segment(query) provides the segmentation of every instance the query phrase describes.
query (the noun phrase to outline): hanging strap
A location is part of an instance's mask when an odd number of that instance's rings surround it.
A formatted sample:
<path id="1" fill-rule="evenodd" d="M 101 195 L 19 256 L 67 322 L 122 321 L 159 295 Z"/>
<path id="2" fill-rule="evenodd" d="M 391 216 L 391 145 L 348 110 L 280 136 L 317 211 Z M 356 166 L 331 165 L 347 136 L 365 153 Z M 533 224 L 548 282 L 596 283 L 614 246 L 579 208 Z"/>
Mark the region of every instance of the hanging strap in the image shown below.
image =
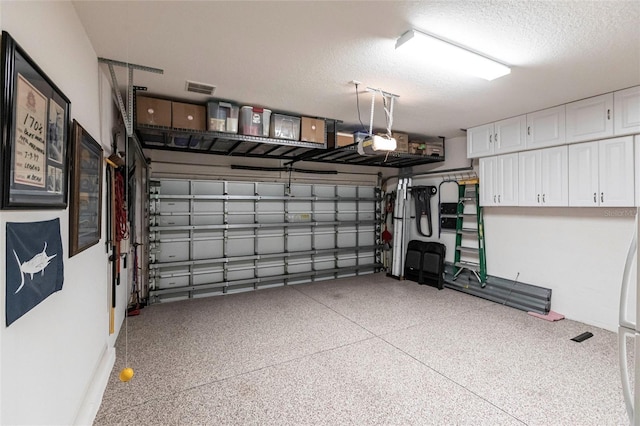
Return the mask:
<path id="1" fill-rule="evenodd" d="M 434 186 L 413 186 L 411 189 L 415 204 L 415 213 L 417 229 L 420 234 L 426 237 L 431 237 L 433 233 L 431 214 L 431 197 L 437 193 L 437 188 Z M 426 216 L 428 227 L 428 234 L 423 232 L 421 222 L 423 216 Z"/>

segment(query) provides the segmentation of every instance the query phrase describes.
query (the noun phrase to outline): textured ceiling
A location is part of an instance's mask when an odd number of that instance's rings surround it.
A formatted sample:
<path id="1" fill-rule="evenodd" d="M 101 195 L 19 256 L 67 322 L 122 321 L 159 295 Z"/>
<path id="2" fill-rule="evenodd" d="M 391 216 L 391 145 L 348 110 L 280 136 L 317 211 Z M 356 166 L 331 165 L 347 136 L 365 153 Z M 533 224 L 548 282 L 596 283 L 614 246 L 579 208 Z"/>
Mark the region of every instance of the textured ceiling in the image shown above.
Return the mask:
<path id="1" fill-rule="evenodd" d="M 363 88 L 368 85 L 399 95 L 395 108 L 393 128 L 413 133 L 451 137 L 463 134 L 460 129 L 635 85 L 640 84 L 640 1 L 544 1 L 314 2 L 233 1 L 229 2 L 75 1 L 75 7 L 98 56 L 164 69 L 163 75 L 135 71 L 134 84 L 148 87 L 149 93 L 203 103 L 208 98 L 184 91 L 186 79 L 217 85 L 214 97 L 233 100 L 244 105 L 261 105 L 275 110 L 340 119 L 349 124 L 357 124 L 355 86 L 348 84 L 353 78 L 362 82 L 360 100 L 362 119 L 368 126 L 371 97 Z M 490 82 L 445 68 L 437 58 L 408 55 L 394 49 L 396 38 L 411 27 L 428 31 L 482 52 L 513 66 L 511 74 Z M 385 127 L 381 106 L 377 104 L 374 126 Z M 126 82 L 126 74 L 119 73 L 119 82 Z"/>

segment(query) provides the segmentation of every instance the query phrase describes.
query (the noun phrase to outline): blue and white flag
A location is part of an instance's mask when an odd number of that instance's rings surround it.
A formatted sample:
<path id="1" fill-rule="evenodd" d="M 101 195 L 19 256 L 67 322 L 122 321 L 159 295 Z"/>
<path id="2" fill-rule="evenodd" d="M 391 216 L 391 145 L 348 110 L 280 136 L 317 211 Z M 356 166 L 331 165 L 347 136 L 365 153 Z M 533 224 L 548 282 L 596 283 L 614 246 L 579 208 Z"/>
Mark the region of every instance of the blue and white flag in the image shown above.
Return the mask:
<path id="1" fill-rule="evenodd" d="M 60 223 L 58 218 L 50 221 L 23 223 L 6 223 L 6 322 L 8 326 L 53 293 L 62 289 L 64 277 L 63 264 L 63 251 L 60 233 Z"/>

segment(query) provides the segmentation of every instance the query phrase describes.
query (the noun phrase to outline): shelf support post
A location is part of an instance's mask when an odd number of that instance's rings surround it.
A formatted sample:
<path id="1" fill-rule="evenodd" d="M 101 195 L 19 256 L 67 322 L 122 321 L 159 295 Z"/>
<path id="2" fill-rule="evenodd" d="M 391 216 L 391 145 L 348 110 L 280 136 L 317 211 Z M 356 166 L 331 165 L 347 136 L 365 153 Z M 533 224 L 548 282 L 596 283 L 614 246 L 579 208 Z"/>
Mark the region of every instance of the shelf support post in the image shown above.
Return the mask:
<path id="1" fill-rule="evenodd" d="M 118 106 L 123 119 L 128 137 L 133 135 L 133 69 L 160 74 L 165 72 L 161 69 L 155 68 L 119 61 L 99 57 L 97 62 L 107 64 L 111 78 L 112 88 L 115 95 Z M 124 67 L 128 69 L 128 77 L 127 86 L 128 104 L 129 110 L 125 107 L 119 87 L 116 75 L 114 70 L 114 66 Z"/>

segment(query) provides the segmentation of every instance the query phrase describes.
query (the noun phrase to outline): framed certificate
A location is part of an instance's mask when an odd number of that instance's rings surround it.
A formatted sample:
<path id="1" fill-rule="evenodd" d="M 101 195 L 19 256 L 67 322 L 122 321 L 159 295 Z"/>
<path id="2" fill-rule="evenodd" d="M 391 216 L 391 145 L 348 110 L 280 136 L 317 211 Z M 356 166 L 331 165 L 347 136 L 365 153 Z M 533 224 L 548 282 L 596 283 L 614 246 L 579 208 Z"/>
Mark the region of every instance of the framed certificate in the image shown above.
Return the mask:
<path id="1" fill-rule="evenodd" d="M 97 243 L 101 237 L 102 168 L 103 149 L 79 123 L 74 120 L 73 125 L 71 173 L 72 177 L 71 184 L 69 217 L 70 229 L 69 256 L 73 256 Z"/>
<path id="2" fill-rule="evenodd" d="M 63 209 L 67 207 L 68 157 L 68 150 L 70 111 L 70 101 L 31 59 L 7 32 L 2 32 L 1 47 L 2 60 L 0 67 L 2 78 L 0 85 L 2 100 L 2 127 L 1 131 L 2 147 L 2 174 L 2 209 Z"/>

